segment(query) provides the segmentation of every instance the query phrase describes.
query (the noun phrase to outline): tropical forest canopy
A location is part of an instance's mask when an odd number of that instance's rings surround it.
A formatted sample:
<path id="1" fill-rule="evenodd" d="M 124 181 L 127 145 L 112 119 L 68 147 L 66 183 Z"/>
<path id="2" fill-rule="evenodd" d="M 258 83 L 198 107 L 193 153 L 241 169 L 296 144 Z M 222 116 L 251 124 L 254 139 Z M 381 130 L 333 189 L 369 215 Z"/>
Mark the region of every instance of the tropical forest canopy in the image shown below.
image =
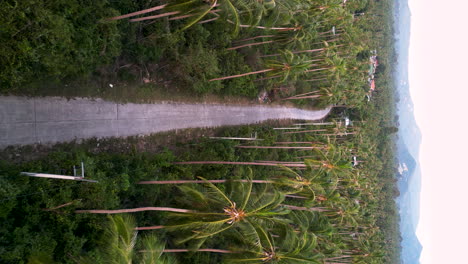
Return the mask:
<path id="1" fill-rule="evenodd" d="M 50 148 L 7 149 L 0 157 L 0 220 L 0 259 L 2 263 L 378 263 L 399 263 L 399 244 L 398 217 L 394 197 L 398 195 L 395 176 L 393 135 L 395 131 L 392 67 L 394 60 L 392 19 L 393 1 L 361 0 L 295 0 L 139 1 L 40 1 L 9 1 L 1 8 L 1 48 L 0 84 L 2 93 L 39 95 L 46 85 L 69 83 L 91 80 L 102 90 L 109 79 L 141 88 L 157 86 L 164 82 L 189 93 L 256 98 L 260 93 L 262 102 L 292 102 L 298 106 L 311 107 L 335 106 L 332 113 L 324 122 L 246 126 L 218 129 L 211 132 L 218 137 L 248 137 L 255 133 L 255 140 L 247 141 L 194 137 L 184 142 L 169 142 L 162 148 L 145 148 L 140 145 L 162 143 L 151 139 L 115 139 L 65 144 Z M 24 171 L 73 175 L 72 168 L 81 162 L 86 165 L 86 177 L 99 182 L 76 182 L 31 178 L 19 174 Z"/>

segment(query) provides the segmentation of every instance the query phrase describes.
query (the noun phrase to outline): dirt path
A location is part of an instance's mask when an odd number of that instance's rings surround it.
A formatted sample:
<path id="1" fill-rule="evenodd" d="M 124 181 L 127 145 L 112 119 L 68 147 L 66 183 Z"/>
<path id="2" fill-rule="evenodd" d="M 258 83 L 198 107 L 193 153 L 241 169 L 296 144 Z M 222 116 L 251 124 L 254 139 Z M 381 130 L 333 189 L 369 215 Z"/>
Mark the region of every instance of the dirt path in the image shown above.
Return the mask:
<path id="1" fill-rule="evenodd" d="M 78 99 L 70 100 L 56 97 L 34 98 L 7 96 L 0 96 L 0 149 L 10 145 L 22 145 L 38 143 L 53 143 L 70 141 L 76 139 L 81 139 L 111 137 L 123 137 L 137 135 L 143 135 L 165 131 L 187 128 L 250 124 L 273 119 L 289 119 L 312 120 L 322 119 L 329 113 L 330 109 L 312 111 L 283 107 L 251 106 L 221 105 L 193 104 L 119 104 L 102 100 Z"/>

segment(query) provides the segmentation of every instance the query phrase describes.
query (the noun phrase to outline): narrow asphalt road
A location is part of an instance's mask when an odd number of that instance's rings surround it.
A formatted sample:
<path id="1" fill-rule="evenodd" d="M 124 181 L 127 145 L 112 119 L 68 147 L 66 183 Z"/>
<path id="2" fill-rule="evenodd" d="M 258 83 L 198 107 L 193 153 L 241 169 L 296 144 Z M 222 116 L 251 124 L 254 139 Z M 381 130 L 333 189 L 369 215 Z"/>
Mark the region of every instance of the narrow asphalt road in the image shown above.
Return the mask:
<path id="1" fill-rule="evenodd" d="M 164 103 L 156 104 L 119 104 L 98 99 L 94 100 L 80 98 L 71 100 L 56 97 L 34 98 L 7 96 L 0 96 L 0 148 L 12 145 L 23 145 L 39 143 L 53 143 L 70 141 L 76 139 L 80 139 L 112 137 L 123 137 L 137 135 L 144 135 L 159 132 L 187 128 L 250 124 L 273 119 L 319 120 L 323 118 L 329 113 L 330 109 L 312 111 L 283 107 L 251 106 Z"/>

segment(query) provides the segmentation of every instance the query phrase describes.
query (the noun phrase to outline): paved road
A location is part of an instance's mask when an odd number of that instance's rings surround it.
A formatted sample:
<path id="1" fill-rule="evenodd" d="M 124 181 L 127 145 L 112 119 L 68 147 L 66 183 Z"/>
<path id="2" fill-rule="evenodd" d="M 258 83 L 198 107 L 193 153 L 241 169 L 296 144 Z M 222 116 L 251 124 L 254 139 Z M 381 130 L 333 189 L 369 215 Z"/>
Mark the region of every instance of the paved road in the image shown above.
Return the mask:
<path id="1" fill-rule="evenodd" d="M 0 149 L 10 145 L 21 145 L 39 143 L 53 143 L 70 141 L 76 139 L 112 137 L 123 137 L 135 135 L 142 135 L 171 130 L 198 127 L 211 127 L 227 125 L 233 125 L 250 124 L 272 119 L 289 119 L 316 120 L 324 118 L 330 110 L 309 111 L 284 107 L 220 105 L 192 104 L 120 104 L 103 100 L 77 99 L 71 100 L 55 97 L 33 98 L 6 96 L 0 96 Z"/>

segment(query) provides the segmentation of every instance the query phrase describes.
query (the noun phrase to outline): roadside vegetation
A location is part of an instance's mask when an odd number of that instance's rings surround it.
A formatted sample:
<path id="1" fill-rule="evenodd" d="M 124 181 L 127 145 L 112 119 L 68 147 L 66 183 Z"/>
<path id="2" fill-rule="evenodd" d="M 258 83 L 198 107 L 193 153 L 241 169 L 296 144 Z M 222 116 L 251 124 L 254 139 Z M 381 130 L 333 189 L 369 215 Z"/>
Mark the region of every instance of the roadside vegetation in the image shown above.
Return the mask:
<path id="1" fill-rule="evenodd" d="M 110 219 L 101 213 L 122 215 L 125 220 L 130 214 L 139 229 L 133 256 L 136 264 L 141 257 L 145 239 L 151 235 L 166 243 L 165 250 L 183 250 L 179 253 L 164 253 L 182 263 L 219 263 L 251 254 L 256 260 L 247 263 L 261 263 L 262 252 L 251 252 L 252 246 L 260 241 L 264 244 L 256 250 L 270 250 L 268 243 L 274 243 L 277 254 L 298 254 L 291 245 L 298 243 L 304 248 L 302 263 L 356 263 L 393 263 L 397 255 L 398 231 L 395 226 L 397 218 L 393 198 L 395 194 L 392 170 L 388 168 L 392 163 L 373 154 L 388 151 L 386 145 L 378 146 L 367 133 L 374 133 L 387 138 L 390 131 L 376 127 L 371 130 L 356 124 L 347 128 L 349 135 L 342 135 L 343 121 L 337 116 L 336 122 L 329 125 L 303 125 L 283 124 L 284 127 L 300 127 L 304 129 L 275 129 L 270 125 L 247 126 L 219 129 L 215 135 L 229 137 L 238 136 L 247 137 L 256 132 L 259 140 L 247 143 L 236 140 L 198 138 L 163 151 L 145 152 L 122 148 L 122 140 L 117 139 L 86 142 L 80 145 L 65 144 L 50 150 L 46 157 L 14 164 L 16 156 L 6 157 L 1 165 L 2 185 L 2 260 L 12 263 L 43 258 L 53 259 L 59 263 L 72 263 L 84 257 L 99 261 L 105 259 L 107 241 L 106 234 L 119 217 Z M 86 164 L 86 178 L 100 181 L 98 183 L 76 182 L 32 178 L 18 175 L 22 171 L 35 171 L 73 175 L 71 168 L 82 161 Z M 328 130 L 302 133 L 289 133 L 309 130 Z M 206 252 L 207 249 L 223 250 L 228 252 Z M 239 236 L 248 237 L 247 244 L 243 243 Z M 357 166 L 352 165 L 354 155 L 358 161 Z M 284 238 L 290 241 L 280 247 Z M 328 137 L 320 134 L 336 134 Z M 11 153 L 22 153 L 17 149 Z"/>
<path id="2" fill-rule="evenodd" d="M 0 58 L 4 62 L 0 69 L 0 92 L 29 95 L 57 95 L 102 97 L 120 101 L 170 100 L 169 95 L 177 93 L 181 100 L 209 95 L 217 95 L 223 97 L 237 96 L 255 99 L 259 96 L 265 102 L 289 100 L 299 105 L 317 104 L 322 106 L 330 104 L 357 106 L 363 103 L 368 90 L 368 72 L 370 51 L 377 49 L 374 31 L 383 30 L 377 23 L 383 3 L 368 0 L 340 1 L 236 1 L 206 2 L 177 1 L 169 3 L 162 1 L 48 1 L 46 5 L 35 5 L 36 0 L 8 2 L 0 9 L 2 28 Z"/>
<path id="3" fill-rule="evenodd" d="M 147 101 L 158 93 L 226 97 L 239 96 L 262 101 L 291 102 L 299 106 L 335 106 L 333 112 L 326 120 L 310 123 L 283 122 L 206 130 L 177 132 L 186 137 L 170 134 L 140 138 L 93 140 L 47 147 L 8 148 L 0 153 L 0 263 L 392 263 L 399 263 L 400 240 L 398 211 L 394 199 L 398 194 L 396 186 L 394 133 L 396 129 L 392 75 L 395 56 L 393 48 L 393 1 L 354 0 L 274 1 L 127 1 L 50 1 L 45 6 L 29 1 L 10 1 L 0 8 L 0 22 L 5 25 L 0 36 L 5 45 L 0 48 L 0 59 L 7 62 L 0 66 L 1 93 L 36 95 L 82 95 L 107 97 L 117 100 Z M 24 171 L 73 175 L 72 167 L 81 163 L 85 164 L 87 178 L 99 183 L 31 178 L 19 174 Z M 369 58 L 377 53 L 380 62 L 374 73 L 369 71 Z M 256 140 L 211 139 L 206 136 L 249 138 L 255 134 Z M 123 98 L 124 91 L 140 93 L 132 98 Z M 370 91 L 369 78 L 375 81 L 376 91 Z M 122 17 L 133 12 L 140 14 Z"/>

